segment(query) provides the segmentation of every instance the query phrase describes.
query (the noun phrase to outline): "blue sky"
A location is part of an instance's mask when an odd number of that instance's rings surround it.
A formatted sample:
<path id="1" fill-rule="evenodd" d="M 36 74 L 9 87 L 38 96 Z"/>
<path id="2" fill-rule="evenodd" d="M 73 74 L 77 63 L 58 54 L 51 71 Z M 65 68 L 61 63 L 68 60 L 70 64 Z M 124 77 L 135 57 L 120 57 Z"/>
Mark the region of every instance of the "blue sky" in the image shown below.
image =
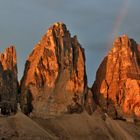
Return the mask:
<path id="1" fill-rule="evenodd" d="M 89 87 L 93 84 L 95 77 L 96 71 L 99 65 L 106 54 L 111 47 L 111 44 L 116 36 L 124 34 L 128 34 L 129 37 L 134 38 L 138 42 L 140 42 L 140 21 L 139 10 L 140 0 L 103 0 L 65 0 L 0 0 L 0 51 L 2 51 L 7 47 L 12 44 L 16 46 L 18 61 L 18 66 L 19 80 L 22 76 L 25 62 L 27 57 L 31 52 L 36 43 L 40 40 L 41 36 L 45 33 L 51 24 L 58 21 L 64 22 L 66 24 L 72 35 L 77 35 L 80 43 L 85 50 L 86 56 L 86 64 L 88 79 Z M 117 17 L 122 15 L 120 21 L 119 20 L 117 24 Z M 115 25 L 116 27 L 115 32 L 114 31 Z M 121 12 L 126 11 L 122 14 Z"/>

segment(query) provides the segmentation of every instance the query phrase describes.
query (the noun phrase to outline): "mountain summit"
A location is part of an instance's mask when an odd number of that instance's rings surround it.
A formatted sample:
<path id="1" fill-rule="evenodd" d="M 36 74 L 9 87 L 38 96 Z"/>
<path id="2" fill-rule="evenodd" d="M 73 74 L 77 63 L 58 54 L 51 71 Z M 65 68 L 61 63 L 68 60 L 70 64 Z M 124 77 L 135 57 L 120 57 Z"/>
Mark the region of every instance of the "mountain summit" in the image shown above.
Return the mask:
<path id="1" fill-rule="evenodd" d="M 67 29 L 66 25 L 63 23 L 56 23 L 50 27 L 45 35 L 41 39 L 27 59 L 24 72 L 24 75 L 21 82 L 21 102 L 22 110 L 26 111 L 31 109 L 38 116 L 44 116 L 47 114 L 58 114 L 61 112 L 65 112 L 67 105 L 71 104 L 72 98 L 76 93 L 79 97 L 79 101 L 82 105 L 83 96 L 87 85 L 87 79 L 85 65 L 85 59 L 84 50 L 79 43 L 76 36 L 72 37 Z"/>
<path id="2" fill-rule="evenodd" d="M 4 53 L 0 53 L 0 105 L 1 113 L 4 115 L 10 115 L 11 112 L 15 113 L 17 109 L 17 105 L 18 87 L 17 70 L 17 66 L 16 51 L 14 46 L 10 46 L 9 48 L 6 48 Z"/>
<path id="3" fill-rule="evenodd" d="M 113 46 L 113 47 L 100 65 L 96 75 L 96 79 L 93 85 L 92 90 L 95 96 L 98 103 L 102 108 L 102 109 L 106 111 L 114 117 L 127 116 L 136 116 L 140 117 L 140 47 L 133 39 L 129 39 L 127 35 L 122 35 L 124 36 L 119 37 L 114 41 Z"/>

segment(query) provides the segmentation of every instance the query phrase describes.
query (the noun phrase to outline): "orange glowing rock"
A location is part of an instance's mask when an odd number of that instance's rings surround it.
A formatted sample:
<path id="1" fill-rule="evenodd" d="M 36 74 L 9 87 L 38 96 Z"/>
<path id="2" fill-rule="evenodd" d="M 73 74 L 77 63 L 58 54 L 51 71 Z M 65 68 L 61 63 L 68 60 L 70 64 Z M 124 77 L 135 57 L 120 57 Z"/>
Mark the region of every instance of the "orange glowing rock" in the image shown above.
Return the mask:
<path id="1" fill-rule="evenodd" d="M 79 43 L 76 37 L 72 37 L 67 29 L 65 24 L 61 23 L 56 23 L 51 26 L 47 32 L 41 39 L 27 59 L 25 67 L 24 75 L 21 82 L 21 101 L 22 109 L 26 108 L 27 101 L 26 94 L 29 88 L 32 95 L 32 101 L 30 101 L 33 106 L 33 112 L 38 116 L 44 117 L 48 114 L 58 114 L 61 112 L 65 112 L 67 105 L 71 103 L 72 97 L 75 92 L 80 96 L 81 103 L 83 98 L 84 93 L 87 86 L 86 76 L 85 63 L 85 59 L 84 50 Z"/>
<path id="2" fill-rule="evenodd" d="M 123 35 L 123 36 L 116 39 L 113 44 L 113 47 L 103 61 L 100 66 L 98 70 L 96 75 L 96 79 L 93 85 L 92 90 L 96 96 L 97 99 L 96 99 L 103 109 L 109 113 L 113 112 L 113 117 L 117 117 L 125 115 L 133 116 L 137 116 L 140 117 L 140 51 L 139 46 L 133 39 L 129 39 L 126 35 Z"/>

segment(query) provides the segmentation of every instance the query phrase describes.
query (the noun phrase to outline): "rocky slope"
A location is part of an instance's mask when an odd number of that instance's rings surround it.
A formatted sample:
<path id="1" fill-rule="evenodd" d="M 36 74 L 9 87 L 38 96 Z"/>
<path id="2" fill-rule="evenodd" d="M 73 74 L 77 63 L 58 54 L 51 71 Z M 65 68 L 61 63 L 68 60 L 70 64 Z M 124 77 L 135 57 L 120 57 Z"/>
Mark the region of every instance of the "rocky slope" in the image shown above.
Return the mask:
<path id="1" fill-rule="evenodd" d="M 84 49 L 80 45 L 78 41 L 76 36 L 72 37 L 66 27 L 63 23 L 56 23 L 51 26 L 35 47 L 32 52 L 29 56 L 26 62 L 24 73 L 24 75 L 21 81 L 21 106 L 23 111 L 27 113 L 33 111 L 38 116 L 44 117 L 48 114 L 58 114 L 61 112 L 65 112 L 67 105 L 71 104 L 74 93 L 79 96 L 79 101 L 81 105 L 82 101 L 87 85 L 87 80 L 85 66 L 85 60 Z"/>
<path id="2" fill-rule="evenodd" d="M 97 109 L 93 114 L 92 116 L 87 114 L 88 113 L 84 112 L 80 114 L 72 114 L 74 115 L 66 114 L 58 117 L 46 119 L 42 119 L 36 118 L 32 119 L 23 114 L 22 112 L 18 111 L 16 115 L 5 117 L 0 116 L 0 139 L 9 140 L 62 140 L 104 140 L 135 140 L 139 140 L 140 134 L 140 125 L 126 122 L 123 121 L 113 120 L 108 117 L 104 121 L 102 118 L 102 113 Z"/>
<path id="3" fill-rule="evenodd" d="M 16 112 L 17 104 L 17 97 L 18 85 L 17 72 L 17 68 L 16 53 L 15 49 L 12 45 L 11 47 L 7 48 L 4 53 L 0 53 L 0 103 L 1 113 L 4 114 L 9 114 L 11 112 Z"/>
<path id="4" fill-rule="evenodd" d="M 46 130 L 51 133 L 55 134 L 60 140 L 139 140 L 140 134 L 140 125 L 132 123 L 125 122 L 123 121 L 113 120 L 107 116 L 105 120 L 102 119 L 102 114 L 97 108 L 96 111 L 92 114 L 94 115 L 89 115 L 85 112 L 84 112 L 80 114 L 76 114 L 70 115 L 66 114 L 62 116 L 54 118 L 48 119 L 33 119 Z"/>
<path id="5" fill-rule="evenodd" d="M 125 116 L 133 117 L 135 116 L 140 117 L 140 47 L 133 39 L 129 39 L 126 35 L 123 35 L 115 40 L 113 44 L 113 47 L 100 65 L 96 75 L 96 79 L 93 85 L 92 90 L 96 98 L 97 103 L 101 106 L 103 110 L 108 112 L 112 117 L 116 117 Z"/>
<path id="6" fill-rule="evenodd" d="M 28 117 L 22 113 L 21 112 L 17 112 L 16 115 L 11 116 L 7 117 L 0 117 L 0 139 L 3 140 L 39 140 L 37 139 L 44 140 L 58 140 L 58 138 L 54 136 L 56 135 L 51 134 L 47 131 L 43 129 L 43 128 Z"/>

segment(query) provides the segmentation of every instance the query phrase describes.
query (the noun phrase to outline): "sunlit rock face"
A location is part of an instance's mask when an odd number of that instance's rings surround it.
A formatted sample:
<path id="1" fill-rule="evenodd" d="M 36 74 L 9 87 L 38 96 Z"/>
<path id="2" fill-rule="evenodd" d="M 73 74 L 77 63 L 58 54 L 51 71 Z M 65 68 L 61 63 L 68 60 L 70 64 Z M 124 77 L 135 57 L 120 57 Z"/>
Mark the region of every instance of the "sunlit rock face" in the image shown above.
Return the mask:
<path id="1" fill-rule="evenodd" d="M 61 23 L 56 23 L 48 29 L 47 33 L 43 36 L 39 42 L 35 47 L 32 52 L 29 56 L 26 62 L 24 73 L 24 75 L 21 81 L 21 102 L 22 110 L 26 109 L 32 105 L 33 109 L 33 113 L 37 116 L 41 117 L 45 117 L 47 114 L 51 115 L 55 115 L 66 111 L 67 105 L 71 103 L 72 97 L 75 93 L 79 95 L 81 103 L 82 102 L 83 96 L 87 85 L 85 65 L 85 59 L 84 50 L 79 43 L 76 36 L 72 37 L 67 29 L 65 24 Z"/>
<path id="2" fill-rule="evenodd" d="M 101 107 L 111 115 L 114 117 L 119 116 L 135 116 L 140 117 L 140 47 L 133 39 L 129 39 L 126 35 L 123 35 L 115 40 L 113 44 L 113 48 L 110 50 L 108 54 L 104 59 L 99 68 L 96 75 L 96 79 L 93 85 L 92 90 L 95 96 L 96 100 Z"/>
<path id="3" fill-rule="evenodd" d="M 7 48 L 4 53 L 0 53 L 0 103 L 1 113 L 5 115 L 10 114 L 10 112 L 16 112 L 17 106 L 17 101 L 18 87 L 17 70 L 16 52 L 14 47 L 12 46 L 8 48 Z"/>

